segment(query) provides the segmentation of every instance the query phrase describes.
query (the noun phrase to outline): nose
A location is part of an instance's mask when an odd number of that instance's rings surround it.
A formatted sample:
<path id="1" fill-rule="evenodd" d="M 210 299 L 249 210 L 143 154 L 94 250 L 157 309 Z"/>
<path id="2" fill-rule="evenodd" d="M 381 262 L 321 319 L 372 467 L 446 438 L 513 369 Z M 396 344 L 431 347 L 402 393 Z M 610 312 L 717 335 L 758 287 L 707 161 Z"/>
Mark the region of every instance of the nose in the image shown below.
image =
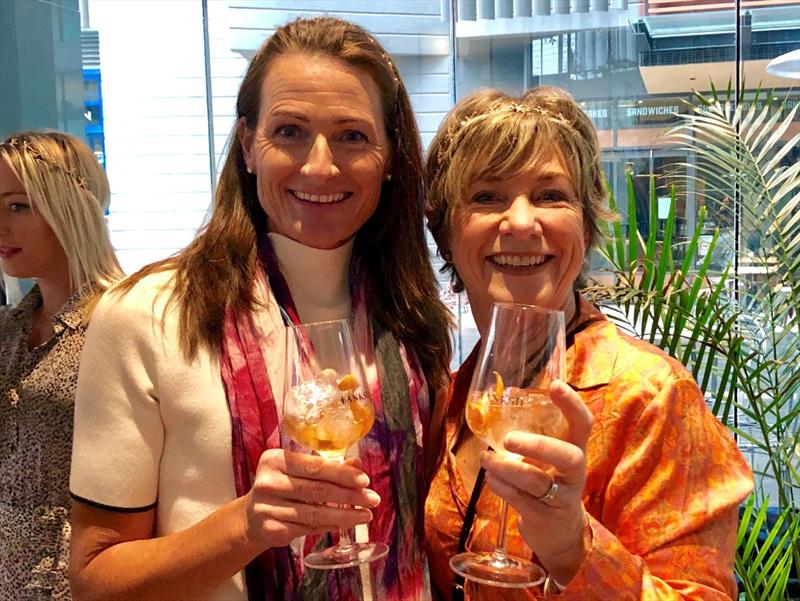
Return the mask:
<path id="1" fill-rule="evenodd" d="M 532 237 L 541 235 L 541 228 L 538 217 L 538 209 L 530 200 L 527 195 L 518 195 L 511 202 L 504 212 L 500 227 L 500 231 L 501 235 L 509 235 L 521 239 L 526 239 Z"/>
<path id="2" fill-rule="evenodd" d="M 334 177 L 339 174 L 339 170 L 335 163 L 333 153 L 325 136 L 320 134 L 315 137 L 305 162 L 301 169 L 301 173 L 306 176 L 326 180 Z"/>

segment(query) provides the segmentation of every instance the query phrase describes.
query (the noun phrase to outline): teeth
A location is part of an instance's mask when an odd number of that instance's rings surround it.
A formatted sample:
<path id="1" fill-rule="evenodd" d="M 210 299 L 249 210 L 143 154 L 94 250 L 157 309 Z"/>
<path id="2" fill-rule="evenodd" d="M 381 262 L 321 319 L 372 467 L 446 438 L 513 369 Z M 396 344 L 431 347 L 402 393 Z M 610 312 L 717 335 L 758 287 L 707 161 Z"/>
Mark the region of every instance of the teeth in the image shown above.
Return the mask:
<path id="1" fill-rule="evenodd" d="M 319 195 L 306 193 L 297 191 L 293 191 L 293 194 L 302 200 L 310 202 L 323 203 L 323 204 L 341 201 L 346 197 L 347 193 L 344 192 L 335 194 L 325 195 Z"/>
<path id="2" fill-rule="evenodd" d="M 491 261 L 499 265 L 505 266 L 522 267 L 527 267 L 539 265 L 545 261 L 547 257 L 545 256 L 531 256 L 509 255 L 495 255 L 490 257 Z"/>

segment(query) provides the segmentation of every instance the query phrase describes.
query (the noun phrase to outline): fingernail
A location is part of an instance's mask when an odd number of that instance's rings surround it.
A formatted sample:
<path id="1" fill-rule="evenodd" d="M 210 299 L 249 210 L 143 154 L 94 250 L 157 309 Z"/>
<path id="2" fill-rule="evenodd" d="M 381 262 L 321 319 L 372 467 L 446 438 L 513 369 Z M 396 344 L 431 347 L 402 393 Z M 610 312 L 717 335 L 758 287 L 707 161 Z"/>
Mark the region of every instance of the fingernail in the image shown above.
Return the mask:
<path id="1" fill-rule="evenodd" d="M 381 502 L 381 498 L 378 493 L 372 490 L 367 490 L 366 495 L 368 502 L 370 506 L 377 506 Z"/>
<path id="2" fill-rule="evenodd" d="M 370 481 L 369 477 L 365 474 L 363 473 L 356 477 L 356 485 L 362 488 L 366 487 L 369 485 Z"/>

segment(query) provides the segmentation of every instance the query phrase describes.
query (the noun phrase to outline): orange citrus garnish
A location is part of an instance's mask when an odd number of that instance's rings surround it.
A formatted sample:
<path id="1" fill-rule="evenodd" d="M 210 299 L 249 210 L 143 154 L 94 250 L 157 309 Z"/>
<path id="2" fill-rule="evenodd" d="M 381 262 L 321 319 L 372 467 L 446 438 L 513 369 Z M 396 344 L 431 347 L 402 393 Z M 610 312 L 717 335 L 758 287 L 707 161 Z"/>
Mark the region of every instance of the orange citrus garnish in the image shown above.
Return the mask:
<path id="1" fill-rule="evenodd" d="M 359 383 L 355 376 L 351 374 L 347 374 L 340 379 L 337 383 L 338 389 L 341 391 L 355 391 L 358 387 Z"/>
<path id="2" fill-rule="evenodd" d="M 503 381 L 501 375 L 496 371 L 492 371 L 496 378 L 495 391 L 495 397 L 498 401 L 503 398 L 504 386 Z"/>
<path id="3" fill-rule="evenodd" d="M 349 407 L 352 413 L 354 422 L 358 424 L 367 424 L 371 425 L 374 419 L 373 412 L 365 405 L 358 401 L 350 401 Z"/>

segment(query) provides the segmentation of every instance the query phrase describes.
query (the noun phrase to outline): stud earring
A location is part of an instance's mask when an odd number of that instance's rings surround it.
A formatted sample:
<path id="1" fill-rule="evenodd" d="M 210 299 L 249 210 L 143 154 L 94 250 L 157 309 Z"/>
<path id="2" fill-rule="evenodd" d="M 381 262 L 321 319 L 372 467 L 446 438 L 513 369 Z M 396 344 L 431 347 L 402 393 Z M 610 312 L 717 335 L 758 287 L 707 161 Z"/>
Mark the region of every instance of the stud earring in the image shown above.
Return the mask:
<path id="1" fill-rule="evenodd" d="M 246 168 L 247 173 L 252 175 L 253 173 L 252 169 L 248 166 Z"/>
<path id="2" fill-rule="evenodd" d="M 389 173 L 385 176 L 385 181 L 391 181 L 392 179 L 392 175 L 393 174 Z"/>

